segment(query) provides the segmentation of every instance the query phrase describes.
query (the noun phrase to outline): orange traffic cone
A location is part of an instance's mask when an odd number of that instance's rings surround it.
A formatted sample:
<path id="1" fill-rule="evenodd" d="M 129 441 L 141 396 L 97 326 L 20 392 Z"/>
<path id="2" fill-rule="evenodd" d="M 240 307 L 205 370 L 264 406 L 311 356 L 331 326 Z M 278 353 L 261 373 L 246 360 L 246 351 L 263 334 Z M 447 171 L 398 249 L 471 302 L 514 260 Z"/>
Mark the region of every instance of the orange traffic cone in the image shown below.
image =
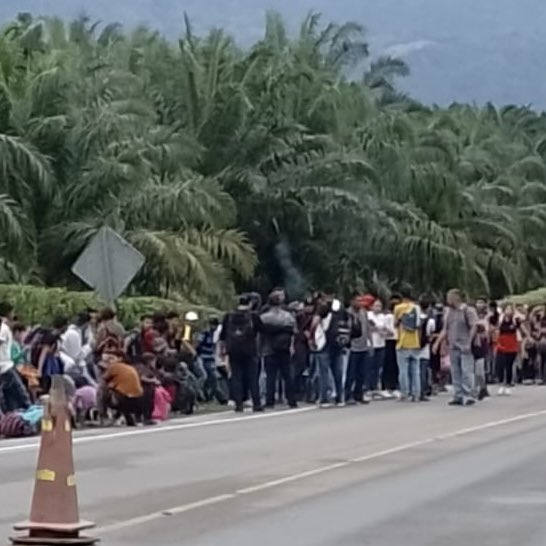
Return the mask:
<path id="1" fill-rule="evenodd" d="M 80 531 L 94 527 L 94 522 L 80 521 L 74 471 L 70 414 L 65 393 L 63 376 L 54 376 L 50 396 L 45 404 L 40 446 L 30 517 L 30 521 L 14 525 L 16 531 L 28 531 L 28 535 L 9 538 L 13 544 L 34 545 L 93 545 L 98 539 L 80 536 Z"/>

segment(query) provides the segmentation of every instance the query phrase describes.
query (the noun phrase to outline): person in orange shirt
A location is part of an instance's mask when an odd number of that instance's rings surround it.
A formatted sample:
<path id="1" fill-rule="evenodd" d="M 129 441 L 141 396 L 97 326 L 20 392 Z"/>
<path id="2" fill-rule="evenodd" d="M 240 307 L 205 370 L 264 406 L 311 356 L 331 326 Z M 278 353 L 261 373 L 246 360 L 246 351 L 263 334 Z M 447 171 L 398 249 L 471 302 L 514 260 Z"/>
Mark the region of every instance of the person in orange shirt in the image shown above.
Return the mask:
<path id="1" fill-rule="evenodd" d="M 136 420 L 143 419 L 145 424 L 152 424 L 151 416 L 153 412 L 153 397 L 147 396 L 144 390 L 137 370 L 132 366 L 124 362 L 124 354 L 120 351 L 110 351 L 103 354 L 103 360 L 106 366 L 102 379 L 107 392 L 105 398 L 105 405 L 116 410 L 124 416 L 127 426 L 136 426 Z"/>

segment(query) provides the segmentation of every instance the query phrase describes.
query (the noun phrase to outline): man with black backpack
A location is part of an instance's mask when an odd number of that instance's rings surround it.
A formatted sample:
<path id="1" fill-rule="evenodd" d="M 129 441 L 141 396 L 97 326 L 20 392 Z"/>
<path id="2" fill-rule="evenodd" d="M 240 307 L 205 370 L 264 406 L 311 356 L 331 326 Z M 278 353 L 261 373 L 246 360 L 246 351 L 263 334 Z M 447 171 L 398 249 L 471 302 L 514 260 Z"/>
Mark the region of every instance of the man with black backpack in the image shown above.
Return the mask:
<path id="1" fill-rule="evenodd" d="M 221 354 L 229 356 L 229 364 L 231 371 L 231 385 L 232 395 L 235 402 L 235 411 L 241 413 L 244 409 L 244 402 L 247 388 L 250 390 L 254 412 L 263 411 L 259 388 L 259 371 L 257 351 L 257 339 L 259 334 L 263 332 L 263 324 L 260 318 L 251 308 L 252 300 L 250 295 L 244 294 L 239 297 L 239 302 L 236 310 L 227 314 L 224 318 L 220 335 L 221 349 Z"/>
<path id="2" fill-rule="evenodd" d="M 297 331 L 295 318 L 293 314 L 283 308 L 285 297 L 284 290 L 275 290 L 269 297 L 267 310 L 260 316 L 264 329 L 262 340 L 262 351 L 266 376 L 266 408 L 273 408 L 275 404 L 275 392 L 279 374 L 283 381 L 285 394 L 289 407 L 297 408 L 294 389 L 294 380 L 291 365 L 291 357 L 294 351 L 294 342 Z"/>

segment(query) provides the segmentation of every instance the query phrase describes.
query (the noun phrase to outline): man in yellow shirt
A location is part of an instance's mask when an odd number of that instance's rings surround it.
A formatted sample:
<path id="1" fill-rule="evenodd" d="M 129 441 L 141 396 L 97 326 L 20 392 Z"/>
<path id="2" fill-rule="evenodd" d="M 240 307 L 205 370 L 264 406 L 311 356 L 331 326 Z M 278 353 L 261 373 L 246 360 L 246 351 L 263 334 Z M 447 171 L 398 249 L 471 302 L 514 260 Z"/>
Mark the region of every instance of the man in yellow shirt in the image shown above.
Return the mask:
<path id="1" fill-rule="evenodd" d="M 419 354 L 421 347 L 420 337 L 421 337 L 420 311 L 419 307 L 413 298 L 409 289 L 402 290 L 402 301 L 394 309 L 394 321 L 398 331 L 397 354 L 397 359 L 399 370 L 399 381 L 401 394 L 403 400 L 419 401 L 421 396 L 421 385 L 419 359 Z"/>

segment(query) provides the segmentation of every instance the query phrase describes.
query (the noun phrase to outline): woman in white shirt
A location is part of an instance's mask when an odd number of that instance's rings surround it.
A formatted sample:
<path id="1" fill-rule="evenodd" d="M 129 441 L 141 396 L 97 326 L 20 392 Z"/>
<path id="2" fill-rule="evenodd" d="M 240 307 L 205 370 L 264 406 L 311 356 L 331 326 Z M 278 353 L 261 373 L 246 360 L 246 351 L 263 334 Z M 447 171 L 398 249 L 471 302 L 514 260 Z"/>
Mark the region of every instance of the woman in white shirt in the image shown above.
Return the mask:
<path id="1" fill-rule="evenodd" d="M 376 299 L 372 306 L 372 310 L 367 314 L 372 331 L 372 345 L 373 349 L 372 364 L 370 367 L 370 384 L 377 386 L 373 394 L 384 397 L 387 393 L 379 393 L 378 388 L 380 378 L 381 378 L 385 360 L 386 346 L 386 339 L 394 334 L 394 324 L 390 325 L 388 315 L 384 314 L 382 300 Z"/>
<path id="2" fill-rule="evenodd" d="M 421 349 L 419 355 L 420 372 L 421 382 L 421 401 L 428 401 L 427 392 L 431 391 L 430 373 L 431 343 L 431 339 L 436 330 L 436 322 L 431 313 L 431 304 L 422 300 L 421 305 Z"/>
<path id="3" fill-rule="evenodd" d="M 382 378 L 383 395 L 390 396 L 400 397 L 400 393 L 398 389 L 398 383 L 399 371 L 397 361 L 396 349 L 397 339 L 397 331 L 394 325 L 394 315 L 392 311 L 397 304 L 400 303 L 400 296 L 393 296 L 390 301 L 389 310 L 385 315 L 385 326 L 388 331 L 388 334 L 385 339 L 385 345 L 384 362 Z"/>

